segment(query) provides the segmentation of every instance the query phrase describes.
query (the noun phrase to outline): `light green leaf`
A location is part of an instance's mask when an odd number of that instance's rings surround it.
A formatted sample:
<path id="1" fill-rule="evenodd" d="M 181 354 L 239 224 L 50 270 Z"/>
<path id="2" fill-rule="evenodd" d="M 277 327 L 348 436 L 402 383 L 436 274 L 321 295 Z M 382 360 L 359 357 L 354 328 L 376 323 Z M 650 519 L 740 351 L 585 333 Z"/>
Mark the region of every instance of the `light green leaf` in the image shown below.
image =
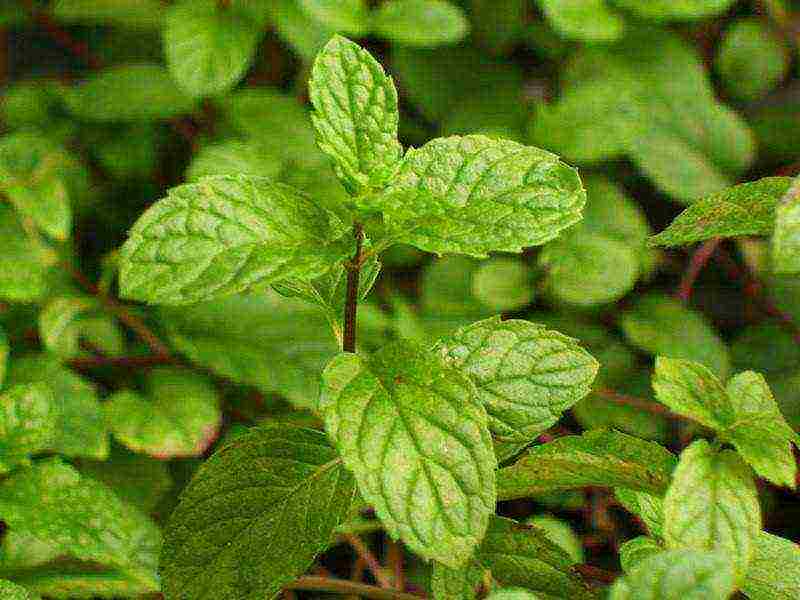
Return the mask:
<path id="1" fill-rule="evenodd" d="M 769 177 L 753 182 L 741 184 L 699 200 L 686 209 L 663 231 L 649 240 L 651 246 L 676 246 L 719 237 L 732 237 L 748 235 L 766 235 L 772 233 L 775 225 L 775 212 L 780 199 L 787 193 L 792 179 L 785 177 Z"/>
<path id="2" fill-rule="evenodd" d="M 0 236 L 3 241 L 3 250 L 0 254 L 0 298 L 16 302 L 31 302 L 41 299 L 47 291 L 49 276 L 52 272 L 51 268 L 58 258 L 55 252 L 41 240 L 29 234 L 20 221 L 20 215 L 10 206 L 0 201 Z"/>
<path id="3" fill-rule="evenodd" d="M 318 553 L 328 546 L 334 530 L 348 515 L 355 495 L 355 484 L 323 433 L 307 429 L 274 426 L 255 428 L 224 446 L 205 463 L 182 494 L 180 504 L 169 519 L 160 563 L 165 597 L 172 599 L 205 597 L 213 588 L 213 596 L 221 600 L 261 600 L 274 598 L 284 585 L 306 571 Z"/>
<path id="4" fill-rule="evenodd" d="M 40 596 L 10 581 L 4 580 L 0 580 L 0 596 L 5 600 L 41 600 Z"/>
<path id="5" fill-rule="evenodd" d="M 402 155 L 402 147 L 397 139 L 397 130 L 399 118 L 397 93 L 391 78 L 386 75 L 382 67 L 368 52 L 346 38 L 335 36 L 328 43 L 315 60 L 309 84 L 310 97 L 315 109 L 312 119 L 320 148 L 333 159 L 336 173 L 347 189 L 354 194 L 373 188 L 381 188 L 390 179 Z"/>
<path id="6" fill-rule="evenodd" d="M 65 358 L 75 357 L 80 351 L 79 339 L 81 331 L 80 326 L 80 317 L 99 308 L 99 303 L 96 299 L 88 297 L 57 297 L 52 300 L 43 308 L 39 314 L 38 322 L 40 339 L 47 350 Z"/>
<path id="7" fill-rule="evenodd" d="M 800 597 L 800 546 L 789 540 L 761 531 L 755 539 L 754 553 L 742 589 L 750 600 L 793 600 Z"/>
<path id="8" fill-rule="evenodd" d="M 514 465 L 499 470 L 497 477 L 498 498 L 504 500 L 529 497 L 540 493 L 591 486 L 625 487 L 657 494 L 663 493 L 668 487 L 676 459 L 667 449 L 656 443 L 642 440 L 619 432 L 599 430 L 587 432 L 582 435 L 565 436 L 548 443 L 532 447 Z"/>
<path id="9" fill-rule="evenodd" d="M 554 598 L 566 600 L 589 600 L 597 597 L 572 569 L 573 561 L 569 555 L 556 544 L 551 541 L 543 531 L 532 526 L 519 523 L 507 518 L 492 516 L 489 523 L 489 528 L 477 554 L 479 561 L 492 571 L 492 577 L 504 586 L 519 586 L 544 595 L 548 598 Z"/>
<path id="10" fill-rule="evenodd" d="M 110 24 L 137 29 L 147 30 L 160 28 L 164 14 L 164 4 L 158 0 L 56 0 L 49 8 L 52 15 L 59 22 L 82 25 L 88 24 L 106 26 Z"/>
<path id="11" fill-rule="evenodd" d="M 43 383 L 24 385 L 18 385 L 5 390 L 0 396 L 0 473 L 8 473 L 14 466 L 30 464 L 28 456 L 52 449 L 57 435 L 58 415 L 56 401 L 50 388 Z"/>
<path id="12" fill-rule="evenodd" d="M 255 386 L 266 393 L 279 393 L 298 407 L 312 408 L 316 406 L 319 395 L 319 375 L 325 364 L 337 353 L 337 346 L 324 316 L 319 310 L 300 302 L 281 298 L 276 293 L 266 290 L 257 294 L 229 297 L 193 306 L 160 310 L 159 315 L 171 343 L 191 360 L 232 381 Z"/>
<path id="13" fill-rule="evenodd" d="M 5 191 L 8 198 L 21 215 L 32 220 L 44 233 L 57 240 L 65 240 L 70 236 L 72 225 L 72 213 L 66 187 L 59 179 L 52 179 L 28 186 L 16 186 L 8 187 Z"/>
<path id="14" fill-rule="evenodd" d="M 72 467 L 53 458 L 16 473 L 0 484 L 0 512 L 7 527 L 0 545 L 0 574 L 9 577 L 33 591 L 54 598 L 134 596 L 159 590 L 156 566 L 161 537 L 157 526 L 135 508 L 121 501 L 104 485 L 81 475 Z"/>
<path id="15" fill-rule="evenodd" d="M 612 302 L 622 297 L 632 290 L 639 275 L 639 267 L 640 259 L 636 248 L 609 237 L 589 232 L 580 226 L 567 232 L 560 238 L 546 245 L 539 257 L 539 264 L 547 274 L 545 282 L 548 288 L 559 300 L 578 306 L 590 306 Z"/>
<path id="16" fill-rule="evenodd" d="M 755 539 L 761 529 L 761 514 L 756 487 L 750 468 L 731 450 L 718 450 L 704 440 L 697 440 L 684 450 L 664 500 L 664 537 L 667 547 L 721 552 L 734 566 L 734 576 L 737 582 L 742 582 L 754 552 Z"/>
<path id="17" fill-rule="evenodd" d="M 527 523 L 544 532 L 546 536 L 568 554 L 574 564 L 580 564 L 584 562 L 584 554 L 581 540 L 572 528 L 569 522 L 547 514 L 543 514 L 528 519 Z"/>
<path id="18" fill-rule="evenodd" d="M 478 591 L 484 582 L 485 568 L 473 558 L 466 566 L 455 568 L 448 567 L 434 560 L 431 575 L 431 593 L 433 600 L 476 600 L 478 596 Z"/>
<path id="19" fill-rule="evenodd" d="M 609 600 L 727 600 L 735 589 L 734 578 L 730 561 L 726 556 L 717 553 L 688 550 L 672 550 L 654 555 L 636 565 L 628 575 L 617 581 L 612 589 Z"/>
<path id="20" fill-rule="evenodd" d="M 447 0 L 389 0 L 378 7 L 372 15 L 374 32 L 396 43 L 410 46 L 431 47 L 458 42 L 466 36 L 469 30 L 469 23 L 462 9 Z"/>
<path id="21" fill-rule="evenodd" d="M 533 593 L 523 588 L 503 588 L 505 589 L 500 589 L 493 592 L 487 596 L 487 600 L 543 600 L 544 597 Z"/>
<path id="22" fill-rule="evenodd" d="M 661 553 L 664 550 L 660 544 L 652 538 L 644 536 L 640 536 L 623 543 L 619 550 L 621 565 L 625 573 L 630 573 L 638 564 L 654 555 Z"/>
<path id="23" fill-rule="evenodd" d="M 607 42 L 617 40 L 622 36 L 625 25 L 622 16 L 606 6 L 605 0 L 538 0 L 539 5 L 553 28 L 565 37 L 591 42 Z"/>
<path id="24" fill-rule="evenodd" d="M 186 92 L 195 97 L 219 94 L 232 88 L 241 78 L 250 66 L 261 31 L 259 24 L 246 13 L 232 8 L 220 8 L 215 0 L 193 0 L 172 5 L 168 10 L 163 33 L 165 54 L 168 67 L 175 80 Z"/>
<path id="25" fill-rule="evenodd" d="M 508 141 L 473 135 L 435 139 L 419 149 L 410 149 L 400 165 L 394 179 L 382 195 L 365 199 L 365 208 L 382 211 L 387 222 L 397 234 L 398 240 L 434 253 L 458 253 L 482 257 L 492 251 L 520 252 L 524 247 L 542 244 L 556 237 L 562 230 L 579 221 L 586 198 L 578 172 L 550 152 Z"/>
<path id="26" fill-rule="evenodd" d="M 297 0 L 300 7 L 308 17 L 312 18 L 331 30 L 361 36 L 367 33 L 370 26 L 370 12 L 366 0 Z"/>
<path id="27" fill-rule="evenodd" d="M 470 325 L 439 341 L 435 349 L 449 364 L 471 379 L 478 388 L 479 398 L 488 414 L 490 428 L 496 436 L 524 441 L 531 440 L 558 421 L 562 413 L 588 394 L 598 369 L 598 362 L 573 339 L 540 325 L 521 320 L 502 321 L 499 316 Z"/>
<path id="28" fill-rule="evenodd" d="M 326 427 L 348 468 L 354 472 L 363 498 L 373 506 L 390 534 L 401 539 L 416 553 L 426 558 L 432 558 L 452 568 L 464 565 L 482 539 L 495 505 L 495 460 L 485 414 L 473 383 L 433 353 L 409 342 L 396 342 L 385 347 L 368 359 L 352 354 L 339 354 L 324 370 L 320 408 L 325 415 Z"/>
<path id="29" fill-rule="evenodd" d="M 800 445 L 800 438 L 786 421 L 780 410 L 764 377 L 758 373 L 747 371 L 738 374 L 727 383 L 726 391 L 735 416 L 734 424 L 723 433 L 725 439 L 730 441 L 742 456 L 759 475 L 778 485 L 796 487 L 797 465 L 792 452 L 792 443 Z"/>
<path id="30" fill-rule="evenodd" d="M 269 16 L 273 19 L 278 35 L 292 48 L 297 52 L 304 61 L 311 62 L 335 32 L 324 24 L 310 17 L 300 7 L 297 0 L 270 0 L 271 8 Z"/>
<path id="31" fill-rule="evenodd" d="M 285 165 L 284 157 L 280 156 L 267 146 L 256 140 L 230 140 L 205 146 L 195 155 L 185 175 L 188 182 L 196 182 L 205 177 L 217 175 L 245 175 L 251 177 L 277 178 L 280 174 Z"/>
<path id="32" fill-rule="evenodd" d="M 676 300 L 665 295 L 649 294 L 642 297 L 628 310 L 622 313 L 620 325 L 629 343 L 650 354 L 695 361 L 709 368 L 719 377 L 725 377 L 730 369 L 730 358 L 727 346 L 703 315 L 684 306 Z"/>
<path id="33" fill-rule="evenodd" d="M 772 244 L 772 256 L 773 268 L 776 273 L 791 274 L 800 273 L 800 175 L 793 182 L 790 189 L 786 193 L 776 210 L 775 229 Z"/>
<path id="34" fill-rule="evenodd" d="M 71 113 L 78 118 L 91 121 L 142 121 L 167 119 L 191 112 L 194 108 L 195 103 L 193 99 L 183 93 L 164 67 L 147 64 L 139 64 L 113 67 L 106 69 L 90 78 L 85 82 L 67 90 L 64 95 L 65 102 Z"/>
<path id="35" fill-rule="evenodd" d="M 173 188 L 167 197 L 149 208 L 137 221 L 121 251 L 120 290 L 125 297 L 156 303 L 177 304 L 201 301 L 235 293 L 296 277 L 315 278 L 352 255 L 352 241 L 334 242 L 342 233 L 341 226 L 333 216 L 296 189 L 261 178 L 220 176 Z"/>
<path id="36" fill-rule="evenodd" d="M 17 358 L 11 362 L 8 374 L 8 385 L 45 383 L 50 387 L 55 398 L 58 418 L 55 438 L 50 449 L 65 456 L 104 459 L 108 456 L 109 446 L 107 433 L 100 405 L 94 385 L 60 364 L 57 359 L 42 354 Z"/>
<path id="37" fill-rule="evenodd" d="M 116 439 L 135 452 L 142 452 L 160 459 L 177 457 L 200 456 L 217 437 L 221 423 L 221 415 L 216 390 L 206 377 L 180 369 L 162 368 L 149 373 L 147 398 L 133 391 L 121 391 L 113 395 L 104 406 L 108 425 Z"/>
<path id="38" fill-rule="evenodd" d="M 722 13 L 736 1 L 734 0 L 649 0 L 645 2 L 638 0 L 611 0 L 617 5 L 633 12 L 644 18 L 660 21 L 701 19 Z"/>
<path id="39" fill-rule="evenodd" d="M 475 272 L 472 278 L 472 295 L 489 309 L 496 311 L 509 311 L 521 309 L 532 302 L 534 297 L 534 274 L 531 268 L 524 262 L 515 257 L 502 257 L 498 256 L 482 262 Z"/>
<path id="40" fill-rule="evenodd" d="M 622 505 L 630 512 L 638 517 L 643 521 L 651 535 L 659 539 L 663 537 L 663 501 L 661 497 L 649 493 L 623 488 L 615 488 L 615 495 Z"/>

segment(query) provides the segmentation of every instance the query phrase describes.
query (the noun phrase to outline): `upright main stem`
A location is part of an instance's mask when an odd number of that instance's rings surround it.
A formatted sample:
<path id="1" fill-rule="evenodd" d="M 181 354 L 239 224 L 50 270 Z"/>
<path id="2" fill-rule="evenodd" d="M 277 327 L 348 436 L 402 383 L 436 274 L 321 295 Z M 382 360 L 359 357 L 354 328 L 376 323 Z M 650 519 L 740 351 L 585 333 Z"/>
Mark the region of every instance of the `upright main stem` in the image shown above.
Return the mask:
<path id="1" fill-rule="evenodd" d="M 359 285 L 363 243 L 363 226 L 356 221 L 353 226 L 353 232 L 356 242 L 356 249 L 353 259 L 346 264 L 347 274 L 346 302 L 344 312 L 344 331 L 342 347 L 344 352 L 356 353 L 356 334 L 357 312 L 359 297 Z"/>

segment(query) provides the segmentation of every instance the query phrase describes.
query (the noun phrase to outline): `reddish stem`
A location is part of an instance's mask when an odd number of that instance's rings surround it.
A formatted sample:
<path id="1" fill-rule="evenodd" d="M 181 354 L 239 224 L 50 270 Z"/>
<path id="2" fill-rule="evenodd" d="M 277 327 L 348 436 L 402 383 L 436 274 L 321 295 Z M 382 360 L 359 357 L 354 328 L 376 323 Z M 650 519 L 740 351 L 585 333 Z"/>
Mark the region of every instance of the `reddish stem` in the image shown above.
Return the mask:
<path id="1" fill-rule="evenodd" d="M 681 281 L 678 289 L 677 296 L 682 302 L 686 303 L 690 299 L 694 285 L 700 273 L 719 246 L 721 242 L 721 238 L 713 238 L 700 245 L 693 254 L 689 265 Z"/>

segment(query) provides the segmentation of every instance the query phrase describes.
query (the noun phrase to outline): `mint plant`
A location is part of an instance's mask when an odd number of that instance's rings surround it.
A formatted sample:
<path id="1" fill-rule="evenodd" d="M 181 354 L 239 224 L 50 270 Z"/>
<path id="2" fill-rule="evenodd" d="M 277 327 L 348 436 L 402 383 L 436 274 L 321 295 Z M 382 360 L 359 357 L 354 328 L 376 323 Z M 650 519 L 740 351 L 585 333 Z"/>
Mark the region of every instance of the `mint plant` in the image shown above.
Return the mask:
<path id="1" fill-rule="evenodd" d="M 794 135 L 800 115 L 793 99 L 797 6 L 776 0 L 755 8 L 729 0 L 683 0 L 676 2 L 522 0 L 176 0 L 26 0 L 0 9 L 0 38 L 31 49 L 31 58 L 10 55 L 11 70 L 0 69 L 0 478 L 0 599 L 249 600 L 327 594 L 383 600 L 800 599 L 800 549 L 793 515 L 798 481 L 800 358 L 800 184 Z M 53 52 L 69 54 L 69 64 L 52 61 Z"/>

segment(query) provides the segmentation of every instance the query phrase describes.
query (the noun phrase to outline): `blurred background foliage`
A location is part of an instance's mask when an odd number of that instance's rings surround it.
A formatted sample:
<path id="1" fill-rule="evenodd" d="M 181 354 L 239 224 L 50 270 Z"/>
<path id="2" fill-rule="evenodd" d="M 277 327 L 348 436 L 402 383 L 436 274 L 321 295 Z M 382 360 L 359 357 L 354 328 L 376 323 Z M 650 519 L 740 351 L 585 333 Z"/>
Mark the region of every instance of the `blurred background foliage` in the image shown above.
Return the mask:
<path id="1" fill-rule="evenodd" d="M 56 596 L 133 595 L 154 590 L 158 530 L 196 466 L 223 439 L 259 422 L 289 421 L 315 427 L 319 372 L 337 348 L 324 313 L 268 290 L 175 309 L 123 304 L 116 296 L 116 251 L 136 217 L 171 186 L 212 174 L 245 173 L 275 178 L 303 188 L 332 208 L 346 195 L 317 147 L 308 115 L 307 82 L 311 59 L 334 32 L 346 33 L 378 56 L 400 89 L 403 144 L 419 146 L 433 136 L 472 133 L 500 136 L 552 150 L 580 168 L 589 195 L 584 221 L 541 249 L 479 261 L 461 257 L 438 258 L 401 245 L 388 251 L 374 290 L 360 311 L 360 345 L 366 352 L 398 337 L 429 341 L 497 312 L 542 323 L 581 340 L 603 366 L 594 391 L 547 435 L 609 426 L 678 448 L 690 432 L 653 404 L 649 380 L 656 353 L 701 361 L 722 377 L 749 368 L 765 373 L 786 417 L 800 431 L 800 278 L 772 274 L 764 239 L 739 239 L 664 253 L 645 244 L 690 202 L 738 182 L 800 173 L 800 2 L 785 0 L 194 0 L 4 0 L 0 12 L 0 383 L 7 394 L 18 384 L 43 382 L 38 404 L 53 409 L 39 415 L 51 430 L 45 440 L 26 439 L 26 453 L 0 454 L 0 471 L 13 473 L 0 486 L 0 515 L 9 531 L 0 540 L 0 575 L 16 574 L 33 589 Z M 633 527 L 605 491 L 589 490 L 503 505 L 503 512 L 541 525 L 580 562 L 585 554 L 614 568 L 616 542 Z M 34 512 L 69 529 L 83 514 L 64 499 L 72 497 L 109 506 L 94 527 L 118 536 L 125 544 L 80 544 L 76 536 L 46 536 L 38 555 L 23 548 L 43 525 Z M 800 540 L 800 504 L 790 492 L 763 486 L 767 530 Z M 428 568 L 408 555 L 405 576 L 423 588 Z M 34 456 L 55 454 L 63 458 L 37 463 L 39 471 L 11 472 Z M 323 561 L 332 570 L 348 564 L 348 550 L 339 548 Z M 21 488 L 39 504 L 19 504 Z"/>

